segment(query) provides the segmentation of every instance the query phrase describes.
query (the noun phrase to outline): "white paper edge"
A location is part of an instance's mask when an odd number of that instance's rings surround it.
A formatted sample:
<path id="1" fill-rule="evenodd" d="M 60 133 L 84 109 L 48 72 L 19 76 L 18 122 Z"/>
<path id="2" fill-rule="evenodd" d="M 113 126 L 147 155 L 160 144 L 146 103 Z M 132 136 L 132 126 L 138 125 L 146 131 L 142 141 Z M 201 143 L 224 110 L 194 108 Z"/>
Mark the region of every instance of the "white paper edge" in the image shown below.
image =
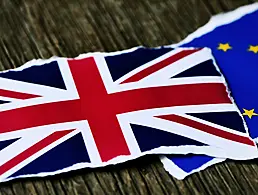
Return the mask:
<path id="1" fill-rule="evenodd" d="M 258 152 L 257 154 L 252 150 L 247 150 L 252 153 L 247 152 L 241 153 L 245 155 L 240 157 L 239 151 L 230 150 L 226 150 L 209 146 L 178 146 L 166 147 L 162 146 L 145 152 L 138 156 L 120 156 L 113 159 L 105 163 L 98 164 L 94 165 L 90 163 L 79 163 L 63 169 L 52 172 L 34 174 L 30 175 L 22 175 L 15 177 L 5 178 L 3 182 L 16 178 L 33 177 L 37 176 L 38 177 L 50 175 L 53 175 L 70 171 L 89 167 L 90 168 L 107 166 L 108 165 L 112 165 L 120 163 L 138 158 L 147 154 L 172 154 L 170 153 L 179 154 L 190 154 L 188 153 L 197 154 L 205 154 L 209 155 L 223 158 L 227 157 L 235 159 L 237 155 L 239 159 L 253 158 L 258 157 Z M 12 69 L 14 71 L 19 71 L 23 70 L 32 66 L 45 64 L 62 58 L 54 56 L 54 57 L 45 60 L 45 59 L 32 60 L 28 62 L 22 66 L 18 68 Z M 101 52 L 95 52 L 93 53 L 89 53 L 80 55 L 74 59 L 78 59 L 88 57 Z M 123 53 L 136 50 L 138 47 L 120 52 L 104 53 L 110 55 L 114 55 Z M 214 64 L 217 69 L 219 70 L 216 64 Z M 224 80 L 224 83 L 227 89 L 226 83 Z M 72 59 L 70 58 L 64 58 L 67 59 Z M 208 49 L 210 52 L 212 50 Z M 225 78 L 222 76 L 223 80 Z M 235 103 L 232 101 L 233 105 Z"/>
<path id="2" fill-rule="evenodd" d="M 107 162 L 102 163 L 94 165 L 90 163 L 78 163 L 66 168 L 52 172 L 44 172 L 36 174 L 32 174 L 22 175 L 15 177 L 5 178 L 3 182 L 18 178 L 33 177 L 38 177 L 49 176 L 83 168 L 90 168 L 103 167 L 109 165 L 113 165 L 138 158 L 147 154 L 173 154 L 171 153 L 178 154 L 204 154 L 217 157 L 222 158 L 228 157 L 229 158 L 242 160 L 247 158 L 250 159 L 258 157 L 258 153 L 257 153 L 252 150 L 247 150 L 250 152 L 241 151 L 243 152 L 231 150 L 225 150 L 221 148 L 217 148 L 212 146 L 162 146 L 157 148 L 150 150 L 146 152 L 142 152 L 142 154 L 138 156 L 119 156 Z M 92 56 L 97 53 L 107 54 L 111 56 L 114 55 L 121 54 L 127 52 L 133 51 L 139 48 L 146 48 L 142 46 L 136 47 L 131 49 L 122 51 L 106 53 L 102 52 L 96 52 L 92 53 L 82 54 L 77 57 L 73 58 L 67 58 L 54 56 L 49 59 L 44 59 L 32 60 L 28 62 L 22 66 L 18 68 L 12 69 L 14 71 L 19 71 L 23 70 L 32 66 L 42 65 L 56 60 L 63 59 L 79 59 L 87 57 Z M 224 79 L 224 85 L 229 93 L 228 89 L 224 76 L 222 74 L 221 78 Z M 214 65 L 219 72 L 220 72 L 218 67 L 215 62 L 214 58 L 212 57 L 213 62 L 214 60 Z M 232 97 L 228 94 L 233 104 L 236 106 Z M 240 157 L 239 153 L 245 154 Z M 218 162 L 215 160 L 211 162 Z M 211 51 L 208 47 L 207 50 Z M 8 72 L 9 70 L 2 72 Z M 148 48 L 151 49 L 156 49 L 154 48 Z M 185 49 L 187 48 L 182 48 Z M 248 130 L 247 133 L 248 135 Z"/>
<path id="3" fill-rule="evenodd" d="M 227 159 L 219 158 L 214 158 L 209 161 L 206 163 L 205 163 L 199 167 L 189 172 L 188 173 L 183 170 L 174 163 L 170 159 L 165 156 L 161 155 L 163 156 L 159 156 L 160 159 L 166 171 L 174 177 L 179 180 L 181 180 L 188 176 L 192 174 L 203 170 L 207 168 L 208 167 L 221 162 L 225 161 Z"/>
<path id="4" fill-rule="evenodd" d="M 171 47 L 178 47 L 181 45 L 188 43 L 194 39 L 199 37 L 212 31 L 216 28 L 233 22 L 241 18 L 246 15 L 254 12 L 258 10 L 258 4 L 257 2 L 249 5 L 242 6 L 232 11 L 225 13 L 221 13 L 217 15 L 211 17 L 211 18 L 208 23 L 203 26 L 199 28 L 194 32 L 189 35 L 183 40 L 176 44 L 168 45 Z"/>

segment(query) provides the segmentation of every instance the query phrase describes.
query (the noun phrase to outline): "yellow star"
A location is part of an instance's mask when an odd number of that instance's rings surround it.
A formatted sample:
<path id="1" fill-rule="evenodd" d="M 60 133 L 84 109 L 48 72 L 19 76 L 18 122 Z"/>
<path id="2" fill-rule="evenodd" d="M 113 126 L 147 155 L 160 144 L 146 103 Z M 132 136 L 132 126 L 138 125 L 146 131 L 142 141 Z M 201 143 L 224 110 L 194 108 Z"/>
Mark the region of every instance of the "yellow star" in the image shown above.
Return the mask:
<path id="1" fill-rule="evenodd" d="M 230 49 L 232 49 L 232 47 L 228 44 L 230 43 L 224 43 L 226 44 L 219 43 L 219 45 L 217 49 L 219 50 L 223 50 L 225 52 Z"/>
<path id="2" fill-rule="evenodd" d="M 243 109 L 244 111 L 243 115 L 245 115 L 249 117 L 251 120 L 252 116 L 257 116 L 258 114 L 254 112 L 254 109 L 249 110 Z"/>
<path id="3" fill-rule="evenodd" d="M 255 54 L 258 53 L 258 45 L 255 46 L 251 45 L 250 44 L 248 51 L 254 52 Z"/>

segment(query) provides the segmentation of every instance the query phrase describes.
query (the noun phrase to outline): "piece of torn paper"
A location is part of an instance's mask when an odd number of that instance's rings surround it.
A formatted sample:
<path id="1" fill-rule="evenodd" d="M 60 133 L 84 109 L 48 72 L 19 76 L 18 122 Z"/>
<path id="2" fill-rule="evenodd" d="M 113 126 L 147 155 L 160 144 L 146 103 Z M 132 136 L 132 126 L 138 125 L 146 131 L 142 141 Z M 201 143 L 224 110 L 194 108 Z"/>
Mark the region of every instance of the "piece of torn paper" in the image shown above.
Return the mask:
<path id="1" fill-rule="evenodd" d="M 185 47 L 207 47 L 211 48 L 219 67 L 224 75 L 227 81 L 235 101 L 245 117 L 245 120 L 249 129 L 250 136 L 257 141 L 258 133 L 258 120 L 257 116 L 258 110 L 258 92 L 257 94 L 258 89 L 257 85 L 258 81 L 258 35 L 257 37 L 258 27 L 257 23 L 258 19 L 258 2 L 250 5 L 244 6 L 230 12 L 212 17 L 208 23 L 190 35 L 184 40 L 177 44 L 171 46 L 176 47 L 182 46 Z M 169 155 L 168 158 L 162 157 L 164 165 L 169 172 L 176 177 L 181 179 L 190 174 L 207 166 L 221 161 L 221 159 L 211 159 L 206 162 L 201 160 L 204 157 L 188 158 L 187 155 L 181 161 L 177 159 L 173 160 L 173 155 Z M 199 167 L 191 167 L 192 163 L 198 165 L 197 161 L 199 161 Z M 188 164 L 189 171 L 184 171 L 185 164 Z M 175 161 L 170 163 L 169 161 Z"/>
<path id="2" fill-rule="evenodd" d="M 216 158 L 205 155 L 200 155 L 189 154 L 185 155 L 164 155 L 160 156 L 160 159 L 163 164 L 164 168 L 173 176 L 178 179 L 183 179 L 189 175 L 200 171 L 203 170 L 212 165 L 215 164 L 225 161 L 225 159 L 223 158 Z"/>
<path id="3" fill-rule="evenodd" d="M 19 68 L 0 73 L 0 95 L 1 99 L 0 116 L 0 147 L 0 181 L 5 181 L 13 178 L 22 177 L 50 175 L 86 167 L 97 167 L 119 163 L 139 157 L 146 154 L 204 154 L 216 157 L 238 159 L 248 159 L 257 157 L 256 146 L 248 134 L 238 109 L 229 95 L 225 80 L 216 66 L 210 49 L 164 48 L 151 49 L 140 47 L 120 52 L 108 53 L 91 53 L 82 55 L 74 59 L 60 58 L 56 57 L 48 60 L 34 60 Z M 227 117 L 233 117 L 237 125 L 231 126 L 221 119 Z"/>

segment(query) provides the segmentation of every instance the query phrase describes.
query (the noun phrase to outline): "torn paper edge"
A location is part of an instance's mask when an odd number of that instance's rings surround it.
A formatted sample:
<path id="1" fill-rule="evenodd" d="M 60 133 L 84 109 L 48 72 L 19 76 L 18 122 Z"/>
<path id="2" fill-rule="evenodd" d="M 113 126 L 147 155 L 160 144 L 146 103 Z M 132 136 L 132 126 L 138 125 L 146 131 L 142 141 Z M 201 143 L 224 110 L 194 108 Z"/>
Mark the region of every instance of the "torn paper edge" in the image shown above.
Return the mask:
<path id="1" fill-rule="evenodd" d="M 192 154 L 192 152 L 189 153 L 189 148 L 188 146 L 170 147 L 166 147 L 163 146 L 156 148 L 146 152 L 142 152 L 142 154 L 138 156 L 119 156 L 107 162 L 102 162 L 101 164 L 97 164 L 93 165 L 92 163 L 77 163 L 65 168 L 56 171 L 48 172 L 42 172 L 35 174 L 31 174 L 21 175 L 14 177 L 9 177 L 0 179 L 0 182 L 6 182 L 15 179 L 19 178 L 40 177 L 51 176 L 72 171 L 80 170 L 86 168 L 101 168 L 106 166 L 119 164 L 125 162 L 126 162 L 137 159 L 148 154 L 161 154 L 160 151 L 161 149 L 164 153 L 165 154 L 169 154 L 168 151 L 172 151 L 175 154 Z M 213 152 L 218 153 L 223 152 L 223 150 L 214 147 L 208 146 L 202 146 L 207 149 L 210 148 Z M 191 151 L 195 151 L 193 149 L 201 146 L 191 146 Z M 188 152 L 184 152 L 184 149 L 188 150 L 186 151 Z M 155 150 L 158 150 L 158 153 L 155 152 Z M 173 151 L 175 148 L 174 152 Z M 198 153 L 201 154 L 203 153 Z"/>
<path id="2" fill-rule="evenodd" d="M 164 47 L 180 47 L 180 46 L 190 42 L 195 39 L 212 31 L 216 28 L 233 22 L 238 20 L 244 16 L 248 14 L 250 14 L 258 10 L 258 3 L 254 3 L 252 4 L 240 7 L 232 11 L 226 13 L 222 13 L 211 17 L 211 18 L 208 23 L 203 26 L 199 28 L 194 32 L 189 35 L 183 40 L 176 44 L 174 44 Z M 215 158 L 211 161 L 209 161 L 208 166 L 206 163 L 197 169 L 194 170 L 188 173 L 185 172 L 179 167 L 173 163 L 173 161 L 164 156 L 160 156 L 161 161 L 163 164 L 165 169 L 172 175 L 179 179 L 182 179 L 189 175 L 193 173 L 204 169 L 212 165 L 226 160 L 227 159 Z M 258 138 L 254 138 L 254 142 L 258 143 Z M 245 120 L 243 119 L 245 127 L 247 127 Z M 243 117 L 242 114 L 240 115 Z M 249 130 L 248 133 L 249 135 Z"/>
<path id="3" fill-rule="evenodd" d="M 160 155 L 159 157 L 166 171 L 168 171 L 171 175 L 180 180 L 184 179 L 187 176 L 205 169 L 206 168 L 212 165 L 225 161 L 227 159 L 215 157 L 209 161 L 205 163 L 198 168 L 194 169 L 188 173 L 183 170 L 170 159 L 168 158 L 164 155 Z M 213 55 L 211 55 L 212 57 L 213 63 L 216 68 L 216 69 L 221 75 L 222 79 L 227 91 L 228 95 L 228 96 L 235 107 L 236 105 L 236 110 L 242 119 L 245 130 L 249 137 L 250 137 L 247 125 L 242 115 L 233 98 L 230 91 L 227 83 L 217 64 Z M 254 141 L 257 141 L 258 139 L 257 137 Z M 191 161 L 189 158 L 189 163 L 191 163 Z M 212 53 L 211 49 L 208 50 Z"/>
<path id="4" fill-rule="evenodd" d="M 208 167 L 221 162 L 225 161 L 227 159 L 219 158 L 214 158 L 209 161 L 205 163 L 199 167 L 190 171 L 191 172 L 186 172 L 183 170 L 178 166 L 170 159 L 165 156 L 161 155 L 163 156 L 159 156 L 159 158 L 161 161 L 166 171 L 174 177 L 178 179 L 179 180 L 181 180 L 192 174 L 203 170 L 207 168 Z M 191 163 L 191 161 L 188 162 Z"/>
<path id="5" fill-rule="evenodd" d="M 146 152 L 142 152 L 140 155 L 134 156 L 120 156 L 115 158 L 111 160 L 106 163 L 97 164 L 87 163 L 79 163 L 69 167 L 59 170 L 53 172 L 41 173 L 29 175 L 21 175 L 17 177 L 3 178 L 3 181 L 6 181 L 17 178 L 32 177 L 38 176 L 37 177 L 57 174 L 73 170 L 85 168 L 90 167 L 92 168 L 97 167 L 101 167 L 109 165 L 113 165 L 119 163 L 138 158 L 147 154 L 172 154 L 170 153 L 179 154 L 206 154 L 212 156 L 223 157 L 227 157 L 231 158 L 233 154 L 233 160 L 237 156 L 239 156 L 239 151 L 227 150 L 222 149 L 224 148 L 216 148 L 213 146 L 188 146 L 166 147 L 162 146 L 151 150 Z M 127 52 L 133 51 L 139 48 L 146 48 L 142 46 L 134 48 L 120 52 L 109 52 L 111 53 L 98 52 L 83 54 L 75 58 L 64 58 L 55 56 L 49 59 L 44 59 L 32 60 L 28 62 L 24 65 L 11 71 L 20 71 L 33 66 L 42 65 L 53 61 L 57 61 L 61 59 L 79 59 L 94 56 L 94 54 L 115 55 Z M 257 157 L 257 153 L 252 150 L 247 150 L 250 152 L 243 152 L 244 156 L 239 157 L 240 159 L 253 158 Z M 206 48 L 210 53 L 212 53 L 210 49 Z M 214 57 L 211 54 L 210 57 Z M 187 49 L 185 48 L 179 48 L 182 49 Z M 150 49 L 155 49 L 154 47 Z M 7 70 L 8 72 L 12 70 Z M 223 75 L 221 76 L 224 79 Z M 255 150 L 256 152 L 256 147 Z"/>
<path id="6" fill-rule="evenodd" d="M 248 14 L 250 14 L 258 10 L 258 4 L 257 2 L 249 5 L 242 6 L 232 11 L 227 12 L 218 14 L 219 15 L 212 16 L 208 23 L 203 26 L 199 28 L 194 32 L 189 35 L 183 40 L 176 44 L 169 45 L 169 47 L 178 47 L 184 44 L 188 43 L 194 39 L 199 37 L 212 31 L 216 28 L 233 22 L 239 19 Z"/>
<path id="7" fill-rule="evenodd" d="M 225 148 L 220 148 L 218 149 L 223 149 L 223 152 L 217 152 L 213 150 L 210 151 L 206 149 L 197 149 L 197 147 L 194 148 L 189 150 L 189 152 L 185 149 L 179 151 L 183 154 L 193 153 L 198 154 L 204 154 L 216 157 L 224 158 L 228 158 L 238 160 L 252 159 L 258 157 L 258 153 L 254 151 L 256 151 L 256 147 L 244 145 L 243 147 L 239 148 L 237 152 L 235 150 L 231 149 L 225 150 Z M 34 66 L 38 66 L 55 61 L 59 62 L 60 59 L 68 60 L 73 59 L 79 59 L 98 56 L 98 55 L 113 56 L 134 51 L 138 49 L 139 48 L 154 49 L 158 49 L 162 48 L 162 46 L 158 48 L 150 48 L 142 46 L 138 46 L 140 47 L 135 47 L 127 50 L 112 52 L 93 52 L 84 54 L 80 54 L 80 55 L 74 58 L 70 58 L 60 57 L 54 56 L 48 59 L 38 59 L 36 60 L 34 59 L 17 68 L 8 70 L 1 72 L 16 71 L 21 71 L 27 68 Z M 167 146 L 169 147 L 162 147 L 165 148 L 172 148 L 168 150 L 167 149 L 163 149 L 156 152 L 154 151 L 159 148 L 148 151 L 152 153 L 146 153 L 149 154 L 170 154 L 172 153 L 179 154 L 179 152 L 174 150 L 176 147 Z M 243 118 L 235 103 L 233 99 L 230 95 L 228 87 L 225 79 L 222 73 L 220 77 L 222 80 L 228 94 L 228 96 L 231 100 L 232 104 L 237 108 L 235 110 L 238 112 L 244 122 Z M 221 73 L 218 67 L 212 54 L 212 50 L 204 46 L 203 51 L 204 49 L 209 52 L 210 56 L 214 63 L 214 65 L 217 70 L 217 71 Z M 175 48 L 175 50 L 195 49 L 197 48 L 191 47 L 187 48 L 183 47 L 181 48 Z M 248 138 L 253 141 L 250 137 L 249 134 L 248 130 L 246 125 L 245 124 L 245 128 L 246 132 L 245 133 Z M 119 160 L 117 161 L 113 159 L 113 160 L 108 163 L 109 164 L 119 163 L 121 161 Z M 245 147 L 246 151 L 240 155 L 239 154 L 239 149 L 244 149 Z M 216 146 L 211 146 L 214 147 Z"/>

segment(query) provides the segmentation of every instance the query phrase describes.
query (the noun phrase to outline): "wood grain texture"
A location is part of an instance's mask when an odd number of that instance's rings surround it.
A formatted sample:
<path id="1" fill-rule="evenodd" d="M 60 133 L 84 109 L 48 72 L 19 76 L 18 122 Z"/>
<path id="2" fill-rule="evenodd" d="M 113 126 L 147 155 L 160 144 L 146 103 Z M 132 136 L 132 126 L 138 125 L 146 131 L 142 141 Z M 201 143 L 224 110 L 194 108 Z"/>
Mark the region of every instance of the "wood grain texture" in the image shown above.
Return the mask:
<path id="1" fill-rule="evenodd" d="M 207 22 L 211 15 L 236 8 L 255 1 L 249 0 L 134 0 L 129 1 L 123 0 L 42 0 L 1 0 L 0 5 L 0 70 L 17 67 L 34 58 L 48 58 L 54 55 L 74 57 L 82 53 L 93 51 L 115 51 L 130 48 L 134 46 L 143 45 L 151 47 L 176 43 Z M 182 194 L 186 195 L 201 194 L 258 194 L 258 169 L 257 160 L 245 162 L 235 162 L 231 161 L 219 164 L 189 177 L 182 181 L 178 181 L 166 172 L 156 156 L 147 156 L 142 158 L 119 165 L 102 168 L 80 170 L 45 178 L 36 178 L 20 179 L 0 184 L 0 195 L 44 195 L 51 194 L 70 195 L 93 194 L 99 195 L 106 194 Z"/>

